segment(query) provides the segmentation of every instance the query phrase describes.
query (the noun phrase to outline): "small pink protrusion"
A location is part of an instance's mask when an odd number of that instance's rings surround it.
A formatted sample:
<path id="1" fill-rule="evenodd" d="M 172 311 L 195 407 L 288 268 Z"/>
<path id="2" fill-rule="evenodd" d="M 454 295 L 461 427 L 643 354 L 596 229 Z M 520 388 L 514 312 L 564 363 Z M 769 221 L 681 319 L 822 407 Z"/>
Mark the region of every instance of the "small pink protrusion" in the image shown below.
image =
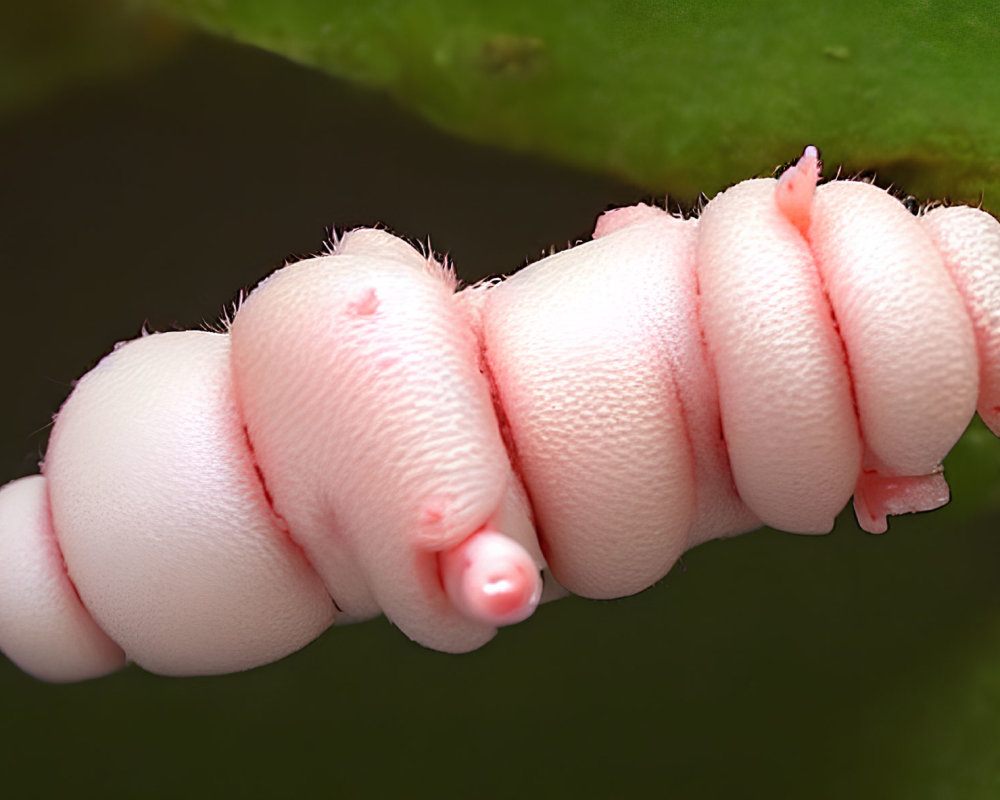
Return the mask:
<path id="1" fill-rule="evenodd" d="M 797 163 L 784 172 L 778 180 L 775 197 L 779 209 L 783 215 L 805 235 L 810 225 L 811 206 L 821 167 L 817 148 L 811 145 L 806 147 Z"/>
<path id="2" fill-rule="evenodd" d="M 863 470 L 856 486 L 854 498 L 855 513 L 861 528 L 869 533 L 883 533 L 888 530 L 887 516 L 934 510 L 946 504 L 950 498 L 948 485 L 942 472 L 918 476 L 887 476 L 871 470 Z"/>
<path id="3" fill-rule="evenodd" d="M 456 546 L 439 554 L 440 570 L 446 594 L 454 606 L 471 619 L 495 626 L 510 625 L 524 620 L 533 613 L 541 597 L 542 582 L 539 570 L 529 553 L 516 541 L 500 533 L 486 529 L 481 529 Z"/>
<path id="4" fill-rule="evenodd" d="M 353 312 L 362 316 L 368 316 L 374 314 L 379 306 L 379 299 L 376 290 L 372 287 L 368 287 L 360 292 L 355 299 L 348 302 L 348 308 Z"/>
<path id="5" fill-rule="evenodd" d="M 597 239 L 615 232 L 632 224 L 672 217 L 664 209 L 643 203 L 632 206 L 611 209 L 601 214 L 596 223 L 593 238 Z"/>

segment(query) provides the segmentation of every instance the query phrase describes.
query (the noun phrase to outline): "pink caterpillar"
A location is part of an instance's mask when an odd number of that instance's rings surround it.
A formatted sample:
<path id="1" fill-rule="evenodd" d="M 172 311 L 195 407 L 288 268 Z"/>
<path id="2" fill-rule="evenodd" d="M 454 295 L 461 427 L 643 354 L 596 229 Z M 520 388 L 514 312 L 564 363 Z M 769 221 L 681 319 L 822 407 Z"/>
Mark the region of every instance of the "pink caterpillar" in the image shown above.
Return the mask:
<path id="1" fill-rule="evenodd" d="M 937 508 L 949 499 L 940 464 L 977 409 L 994 433 L 1000 432 L 1000 223 L 977 208 L 939 207 L 915 217 L 891 195 L 865 182 L 835 181 L 818 186 L 818 153 L 811 147 L 780 179 L 746 180 L 712 199 L 697 219 L 682 219 L 647 205 L 616 209 L 599 218 L 593 240 L 547 258 L 502 282 L 457 290 L 454 275 L 388 232 L 360 229 L 344 235 L 330 255 L 293 264 L 267 278 L 241 306 L 227 334 L 193 331 L 148 335 L 117 348 L 79 382 L 57 417 L 41 474 L 0 488 L 0 649 L 23 669 L 45 680 L 72 681 L 109 673 L 131 659 L 148 670 L 171 675 L 221 673 L 262 665 L 303 647 L 335 621 L 354 622 L 383 612 L 410 637 L 429 647 L 458 652 L 478 647 L 564 589 L 590 597 L 618 597 L 640 591 L 663 577 L 686 548 L 765 525 L 793 532 L 823 533 L 852 495 L 859 522 L 869 532 L 885 531 L 886 515 Z"/>

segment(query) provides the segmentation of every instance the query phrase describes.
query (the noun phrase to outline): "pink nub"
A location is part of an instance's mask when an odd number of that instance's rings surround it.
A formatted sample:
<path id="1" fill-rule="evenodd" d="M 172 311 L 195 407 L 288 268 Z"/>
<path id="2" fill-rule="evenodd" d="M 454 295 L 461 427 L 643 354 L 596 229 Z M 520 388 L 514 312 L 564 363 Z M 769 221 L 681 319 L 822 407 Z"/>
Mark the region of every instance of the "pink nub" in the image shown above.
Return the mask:
<path id="1" fill-rule="evenodd" d="M 453 605 L 471 619 L 496 626 L 510 625 L 524 620 L 534 612 L 541 596 L 542 584 L 540 573 L 532 558 L 520 544 L 503 534 L 482 528 L 453 549 L 440 553 L 440 568 L 445 591 Z"/>
<path id="2" fill-rule="evenodd" d="M 784 172 L 778 181 L 775 197 L 779 209 L 783 215 L 805 235 L 810 225 L 812 202 L 820 171 L 818 149 L 811 145 L 806 147 L 802 155 L 795 165 Z"/>

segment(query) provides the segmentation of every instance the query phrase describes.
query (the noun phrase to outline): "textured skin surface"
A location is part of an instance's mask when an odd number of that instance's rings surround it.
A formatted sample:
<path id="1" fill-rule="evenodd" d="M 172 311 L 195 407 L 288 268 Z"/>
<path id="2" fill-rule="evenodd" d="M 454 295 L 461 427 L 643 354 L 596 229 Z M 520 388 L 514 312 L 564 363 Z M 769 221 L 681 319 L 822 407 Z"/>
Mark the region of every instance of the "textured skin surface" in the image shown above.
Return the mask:
<path id="1" fill-rule="evenodd" d="M 449 602 L 439 581 L 434 553 L 454 546 L 487 523 L 515 538 L 524 538 L 537 551 L 526 508 L 514 502 L 519 495 L 494 414 L 488 383 L 478 369 L 478 346 L 455 299 L 454 286 L 440 268 L 388 233 L 369 230 L 345 234 L 334 256 L 302 262 L 274 274 L 252 294 L 238 313 L 232 329 L 234 372 L 249 436 L 277 510 L 325 582 L 340 609 L 353 620 L 383 612 L 409 636 L 442 650 L 461 651 L 481 646 L 495 634 L 495 628 L 462 615 Z M 496 519 L 507 501 L 507 520 Z"/>
<path id="2" fill-rule="evenodd" d="M 38 475 L 12 482 L 0 489 L 0 642 L 6 655 L 22 669 L 46 681 L 76 681 L 99 676 L 118 669 L 125 663 L 124 653 L 97 625 L 81 602 L 66 572 L 52 526 L 45 477 Z"/>
<path id="3" fill-rule="evenodd" d="M 685 420 L 685 408 L 697 409 L 698 399 L 713 397 L 698 335 L 694 297 L 694 222 L 680 222 L 661 211 L 655 216 L 539 262 L 490 290 L 483 312 L 485 352 L 510 429 L 517 464 L 528 488 L 547 559 L 560 582 L 573 592 L 592 597 L 616 597 L 640 591 L 662 577 L 687 547 L 697 511 L 696 476 L 706 489 L 705 517 L 745 520 L 753 527 L 731 489 L 728 470 L 708 441 L 719 432 L 710 419 Z M 695 472 L 696 453 L 704 453 L 700 477 Z"/>
<path id="4" fill-rule="evenodd" d="M 62 410 L 42 469 L 48 482 L 54 526 L 71 578 L 98 625 L 143 668 L 171 675 L 230 672 L 279 658 L 311 641 L 331 623 L 334 609 L 325 589 L 299 551 L 277 527 L 250 458 L 236 406 L 229 364 L 229 336 L 192 331 L 151 335 L 119 347 L 80 381 Z"/>
<path id="5" fill-rule="evenodd" d="M 1000 222 L 978 209 L 959 206 L 934 208 L 919 220 L 936 245 L 952 278 L 962 294 L 976 334 L 980 367 L 977 412 L 994 433 L 1000 436 Z"/>
<path id="6" fill-rule="evenodd" d="M 679 219 L 646 204 L 605 213 L 598 221 L 593 240 L 543 260 L 502 282 L 463 289 L 436 262 L 382 230 L 346 233 L 331 255 L 287 266 L 262 283 L 239 310 L 229 335 L 194 332 L 149 335 L 118 348 L 81 380 L 57 418 L 42 476 L 22 479 L 0 489 L 0 648 L 27 671 L 47 680 L 76 680 L 112 671 L 128 658 L 157 673 L 192 674 L 246 669 L 301 648 L 333 621 L 352 622 L 381 612 L 423 645 L 456 652 L 479 647 L 502 625 L 527 617 L 539 599 L 539 569 L 545 568 L 544 601 L 568 589 L 591 597 L 615 597 L 642 590 L 663 576 L 687 547 L 766 524 L 803 534 L 825 532 L 852 495 L 862 528 L 881 532 L 888 514 L 936 508 L 949 498 L 940 464 L 977 407 L 995 431 L 1000 411 L 1000 224 L 976 208 L 937 209 L 917 218 L 890 195 L 866 183 L 839 181 L 815 187 L 816 159 L 809 151 L 788 178 L 744 181 L 710 201 L 698 219 Z"/>
<path id="7" fill-rule="evenodd" d="M 807 242 L 773 202 L 777 181 L 757 180 L 740 183 L 709 204 L 701 218 L 698 254 L 702 322 L 718 379 L 720 408 L 735 481 L 741 497 L 763 522 L 779 529 L 803 533 L 821 533 L 831 531 L 834 519 L 850 498 L 860 467 L 860 445 L 842 346 L 833 328 L 820 281 Z"/>
<path id="8" fill-rule="evenodd" d="M 915 217 L 889 194 L 867 183 L 840 181 L 818 187 L 809 236 L 847 352 L 861 427 L 870 456 L 870 464 L 891 475 L 922 475 L 932 472 L 958 439 L 973 414 L 978 388 L 978 364 L 972 328 L 961 297 L 944 266 L 943 260 Z"/>

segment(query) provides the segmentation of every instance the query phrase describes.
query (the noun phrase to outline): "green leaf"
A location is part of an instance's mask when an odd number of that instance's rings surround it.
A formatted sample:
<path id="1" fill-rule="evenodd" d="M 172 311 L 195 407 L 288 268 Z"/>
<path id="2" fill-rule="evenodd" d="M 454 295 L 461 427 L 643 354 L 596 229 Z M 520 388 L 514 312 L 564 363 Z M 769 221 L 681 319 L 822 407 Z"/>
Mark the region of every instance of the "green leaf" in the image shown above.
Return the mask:
<path id="1" fill-rule="evenodd" d="M 847 172 L 873 170 L 918 197 L 977 201 L 985 194 L 985 207 L 1000 211 L 1000 79 L 1000 33 L 994 4 L 847 1 L 822 5 L 785 0 L 770 2 L 611 2 L 510 0 L 470 3 L 460 0 L 287 0 L 146 0 L 209 29 L 381 90 L 448 131 L 482 142 L 541 153 L 586 168 L 614 173 L 649 189 L 688 200 L 794 158 L 806 143 L 814 143 Z"/>

